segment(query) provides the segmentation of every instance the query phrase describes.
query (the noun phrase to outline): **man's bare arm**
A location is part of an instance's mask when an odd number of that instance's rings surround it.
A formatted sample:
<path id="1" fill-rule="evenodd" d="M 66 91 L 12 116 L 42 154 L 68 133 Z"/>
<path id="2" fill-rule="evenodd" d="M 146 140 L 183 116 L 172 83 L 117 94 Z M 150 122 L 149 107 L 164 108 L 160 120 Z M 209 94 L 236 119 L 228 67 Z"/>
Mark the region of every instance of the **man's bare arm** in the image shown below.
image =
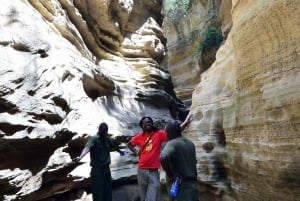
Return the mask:
<path id="1" fill-rule="evenodd" d="M 127 146 L 132 152 L 135 156 L 138 156 L 139 155 L 139 151 L 135 149 L 135 148 L 129 141 L 127 145 Z"/>
<path id="2" fill-rule="evenodd" d="M 172 179 L 173 179 L 174 175 L 174 173 L 171 168 L 170 163 L 168 158 L 165 154 L 161 153 L 160 158 L 160 162 L 162 167 L 165 171 L 168 177 Z"/>
<path id="3" fill-rule="evenodd" d="M 181 131 L 183 131 L 186 127 L 192 120 L 193 118 L 193 114 L 189 113 L 191 114 L 188 114 L 188 115 L 185 120 L 185 121 L 181 123 L 180 128 L 181 126 Z"/>
<path id="4" fill-rule="evenodd" d="M 74 162 L 78 162 L 91 150 L 87 147 L 84 147 L 84 148 L 81 153 L 80 156 L 77 157 L 73 159 Z"/>

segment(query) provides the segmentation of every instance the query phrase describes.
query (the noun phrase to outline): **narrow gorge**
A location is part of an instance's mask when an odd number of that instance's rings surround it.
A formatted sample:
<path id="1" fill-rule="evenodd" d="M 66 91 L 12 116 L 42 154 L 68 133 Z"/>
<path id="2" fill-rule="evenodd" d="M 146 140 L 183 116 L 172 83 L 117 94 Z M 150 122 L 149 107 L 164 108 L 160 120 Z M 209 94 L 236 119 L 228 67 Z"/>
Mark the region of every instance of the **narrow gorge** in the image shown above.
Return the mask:
<path id="1" fill-rule="evenodd" d="M 0 201 L 91 201 L 89 156 L 84 157 L 81 163 L 73 163 L 72 158 L 78 156 L 90 135 L 94 135 L 100 122 L 108 122 L 111 137 L 123 150 L 127 150 L 126 144 L 140 129 L 138 124 L 141 116 L 152 116 L 156 126 L 163 129 L 166 122 L 172 118 L 182 122 L 188 113 L 193 114 L 193 120 L 183 133 L 196 144 L 198 180 L 200 195 L 199 201 L 300 201 L 300 5 L 300 1 L 292 0 L 197 0 L 4 0 L 0 0 L 0 108 Z M 121 157 L 115 152 L 111 152 L 111 168 L 113 183 L 113 201 L 138 201 L 136 174 L 137 157 L 129 154 Z M 161 171 L 161 193 L 159 201 L 169 201 L 165 173 Z"/>

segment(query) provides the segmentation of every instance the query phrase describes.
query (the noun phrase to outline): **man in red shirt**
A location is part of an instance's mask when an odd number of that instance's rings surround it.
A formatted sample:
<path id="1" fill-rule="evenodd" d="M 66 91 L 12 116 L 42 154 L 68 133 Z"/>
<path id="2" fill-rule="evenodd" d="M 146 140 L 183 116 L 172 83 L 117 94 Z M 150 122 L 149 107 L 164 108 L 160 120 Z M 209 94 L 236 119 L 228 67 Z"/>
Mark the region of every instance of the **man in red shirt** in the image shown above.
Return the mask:
<path id="1" fill-rule="evenodd" d="M 158 197 L 159 189 L 160 185 L 159 174 L 158 170 L 160 167 L 160 161 L 159 157 L 162 144 L 168 140 L 165 130 L 160 130 L 153 125 L 153 121 L 151 117 L 144 117 L 140 120 L 139 124 L 143 131 L 132 137 L 130 141 L 127 146 L 135 155 L 140 157 L 139 158 L 137 176 L 139 189 L 140 199 L 142 201 L 157 201 Z M 186 119 L 181 125 L 182 131 L 191 120 L 191 114 Z M 139 148 L 137 151 L 134 146 L 138 146 Z"/>

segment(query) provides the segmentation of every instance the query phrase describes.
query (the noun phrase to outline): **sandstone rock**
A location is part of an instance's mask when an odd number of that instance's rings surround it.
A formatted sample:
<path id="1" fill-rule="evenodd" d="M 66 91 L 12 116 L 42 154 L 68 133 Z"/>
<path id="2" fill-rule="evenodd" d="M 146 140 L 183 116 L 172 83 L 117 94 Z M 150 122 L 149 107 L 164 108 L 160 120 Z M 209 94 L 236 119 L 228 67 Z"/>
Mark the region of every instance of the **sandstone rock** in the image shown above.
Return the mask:
<path id="1" fill-rule="evenodd" d="M 194 119 L 184 134 L 193 140 L 197 148 L 197 165 L 200 199 L 211 201 L 215 200 L 230 201 L 236 200 L 249 201 L 283 200 L 288 201 L 300 200 L 299 154 L 299 94 L 299 64 L 300 2 L 291 0 L 231 1 L 143 1 L 49 0 L 11 0 L 3 2 L 0 8 L 0 151 L 0 199 L 5 201 L 20 200 L 26 201 L 91 200 L 89 173 L 89 156 L 85 157 L 81 163 L 72 163 L 71 159 L 79 154 L 89 136 L 94 134 L 100 121 L 109 122 L 109 132 L 113 140 L 124 149 L 130 137 L 140 130 L 138 121 L 142 115 L 152 116 L 158 126 L 162 129 L 167 119 L 185 117 L 186 107 L 176 96 L 182 98 L 191 108 Z M 137 200 L 136 181 L 136 157 L 130 156 L 121 157 L 116 153 L 112 153 L 111 171 L 114 182 L 114 201 Z M 160 201 L 167 199 L 167 180 L 162 176 Z"/>
<path id="2" fill-rule="evenodd" d="M 23 1 L 11 0 L 2 3 L 0 10 L 0 66 L 0 138 L 1 162 L 0 167 L 1 177 L 0 200 L 61 200 L 90 199 L 89 158 L 87 157 L 83 163 L 73 164 L 70 159 L 79 154 L 89 136 L 94 135 L 100 122 L 105 121 L 109 123 L 109 132 L 114 140 L 124 149 L 130 137 L 140 130 L 138 123 L 140 118 L 145 115 L 151 116 L 162 126 L 166 120 L 177 117 L 187 109 L 174 93 L 170 75 L 160 64 L 165 55 L 164 38 L 161 28 L 160 4 L 155 2 L 131 1 L 104 1 L 28 0 Z M 132 156 L 123 159 L 113 153 L 111 167 L 114 180 L 122 180 L 125 185 L 127 180 L 136 181 L 136 158 Z"/>
<path id="3" fill-rule="evenodd" d="M 187 135 L 195 141 L 197 145 L 200 179 L 221 189 L 234 200 L 252 201 L 269 200 L 285 200 L 290 201 L 299 200 L 299 165 L 299 117 L 300 113 L 299 108 L 299 58 L 299 12 L 294 12 L 300 5 L 294 1 L 232 1 L 232 28 L 229 33 L 226 41 L 217 52 L 216 60 L 208 70 L 201 74 L 201 81 L 194 90 L 191 109 L 195 116 L 195 120 L 187 131 Z M 208 153 L 201 148 L 208 143 L 214 143 L 214 148 Z"/>

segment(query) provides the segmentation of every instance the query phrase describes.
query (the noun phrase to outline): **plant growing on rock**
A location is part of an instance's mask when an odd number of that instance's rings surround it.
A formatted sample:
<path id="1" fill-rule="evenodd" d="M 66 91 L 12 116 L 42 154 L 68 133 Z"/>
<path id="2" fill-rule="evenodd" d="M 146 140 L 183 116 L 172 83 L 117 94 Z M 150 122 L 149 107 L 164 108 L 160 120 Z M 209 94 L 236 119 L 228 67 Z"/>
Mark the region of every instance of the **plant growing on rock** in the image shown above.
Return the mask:
<path id="1" fill-rule="evenodd" d="M 204 38 L 204 39 L 199 42 L 198 48 L 197 52 L 201 52 L 213 47 L 219 46 L 220 44 L 223 40 L 222 34 L 221 34 L 220 30 L 214 27 L 208 27 L 205 33 Z"/>
<path id="2" fill-rule="evenodd" d="M 165 15 L 168 17 L 172 19 L 176 19 L 174 18 L 178 17 L 178 14 L 183 15 L 181 14 L 185 15 L 187 14 L 191 4 L 191 0 L 167 0 L 164 2 L 165 6 L 164 4 Z"/>

